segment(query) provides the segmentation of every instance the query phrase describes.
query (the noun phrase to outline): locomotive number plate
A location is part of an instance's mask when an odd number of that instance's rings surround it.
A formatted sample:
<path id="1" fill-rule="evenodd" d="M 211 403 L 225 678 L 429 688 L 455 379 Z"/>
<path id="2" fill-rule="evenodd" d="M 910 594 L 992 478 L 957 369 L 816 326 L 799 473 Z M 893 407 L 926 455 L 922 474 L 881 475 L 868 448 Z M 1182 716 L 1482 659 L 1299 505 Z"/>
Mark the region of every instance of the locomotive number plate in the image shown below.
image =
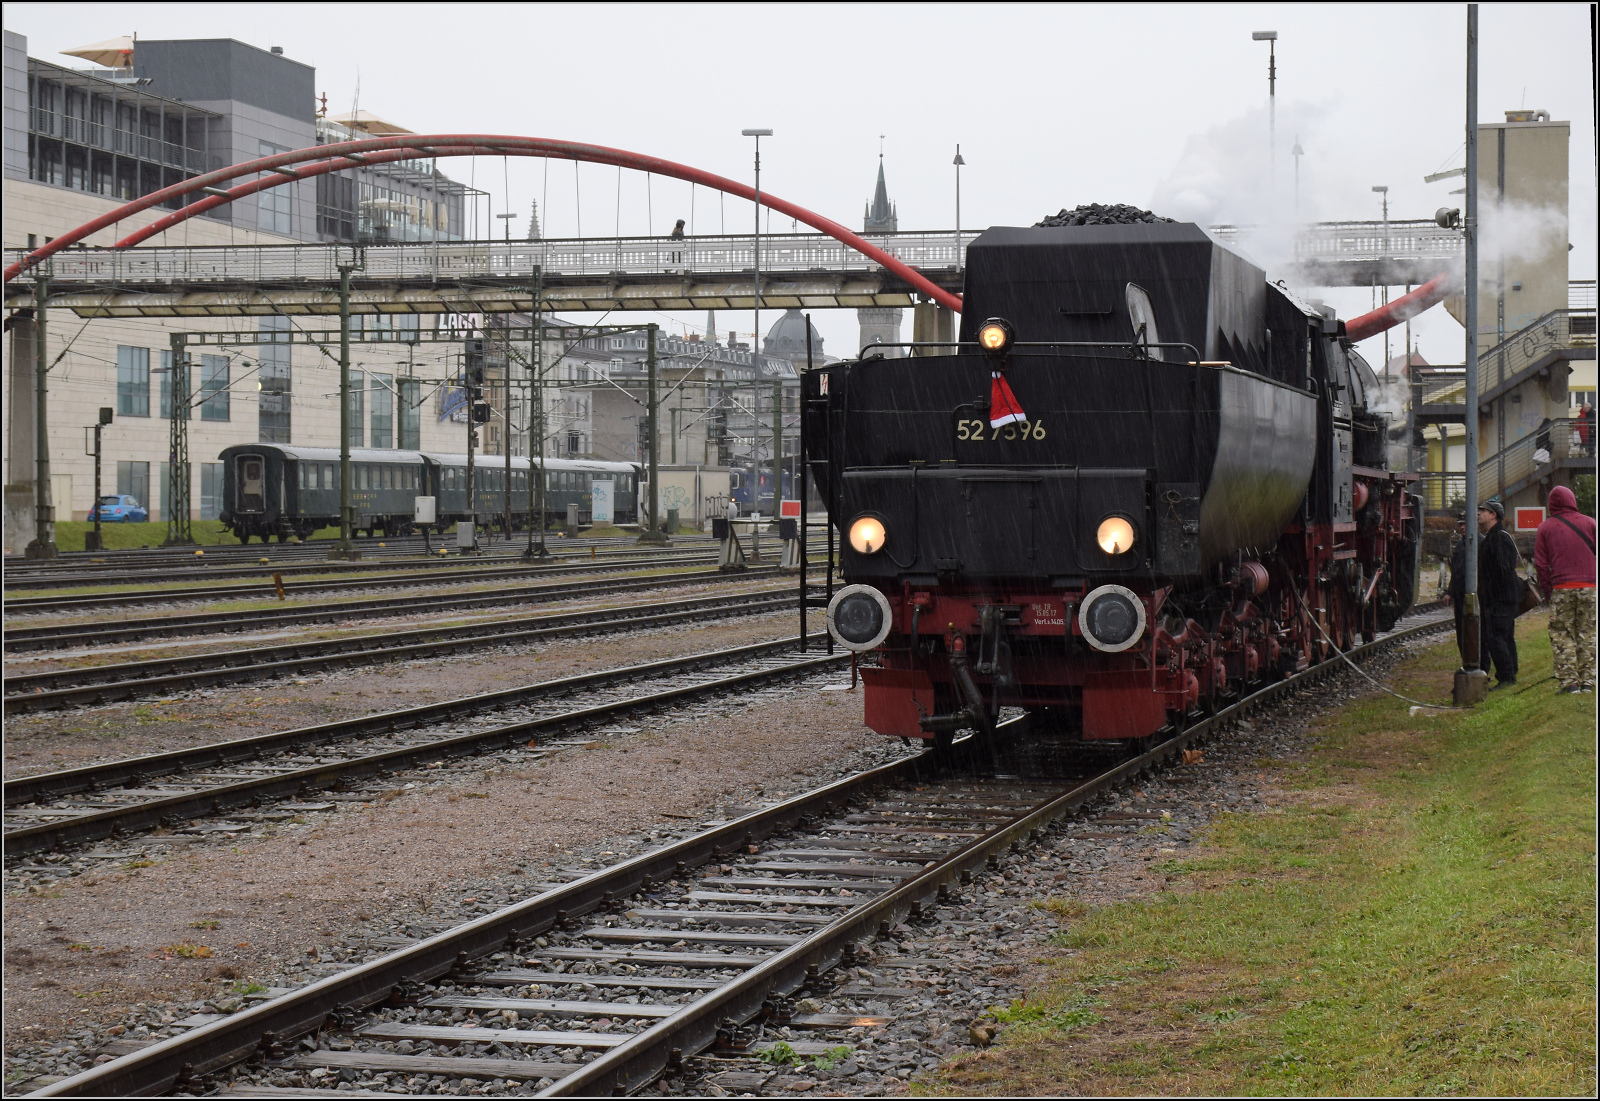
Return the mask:
<path id="1" fill-rule="evenodd" d="M 981 442 L 1034 440 L 1041 441 L 1046 438 L 1046 427 L 1038 420 L 1016 422 L 994 429 L 983 419 L 957 419 L 956 436 L 959 441 Z"/>

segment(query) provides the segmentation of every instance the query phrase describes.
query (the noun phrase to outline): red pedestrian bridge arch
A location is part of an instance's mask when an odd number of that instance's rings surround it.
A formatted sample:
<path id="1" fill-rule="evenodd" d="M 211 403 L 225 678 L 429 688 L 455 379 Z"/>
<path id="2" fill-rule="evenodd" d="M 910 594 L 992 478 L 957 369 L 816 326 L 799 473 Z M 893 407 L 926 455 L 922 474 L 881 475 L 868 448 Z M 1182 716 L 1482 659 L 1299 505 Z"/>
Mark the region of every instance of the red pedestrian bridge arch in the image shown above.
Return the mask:
<path id="1" fill-rule="evenodd" d="M 141 211 L 200 192 L 205 196 L 116 241 L 112 248 L 129 248 L 210 209 L 279 186 L 337 171 L 394 161 L 480 155 L 555 158 L 618 166 L 681 179 L 756 202 L 814 228 L 868 257 L 941 306 L 960 312 L 962 297 L 935 284 L 915 269 L 840 224 L 796 204 L 734 180 L 665 159 L 604 146 L 551 139 L 497 135 L 441 134 L 368 138 L 291 151 L 234 165 L 195 177 L 127 203 L 60 236 L 4 269 L 4 279 L 7 283 L 57 253 Z M 219 186 L 239 177 L 261 174 L 258 178 L 226 188 Z"/>

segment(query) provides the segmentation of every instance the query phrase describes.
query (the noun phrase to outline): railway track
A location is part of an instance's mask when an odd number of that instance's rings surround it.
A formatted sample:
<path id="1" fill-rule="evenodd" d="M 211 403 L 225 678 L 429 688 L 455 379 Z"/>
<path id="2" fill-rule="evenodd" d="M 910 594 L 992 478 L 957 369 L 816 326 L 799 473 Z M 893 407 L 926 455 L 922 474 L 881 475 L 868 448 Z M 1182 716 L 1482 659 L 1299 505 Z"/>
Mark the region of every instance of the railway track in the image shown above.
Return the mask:
<path id="1" fill-rule="evenodd" d="M 460 584 L 571 573 L 608 572 L 645 568 L 693 565 L 716 561 L 717 551 L 713 549 L 590 560 L 568 561 L 544 565 L 460 566 L 445 571 L 433 566 L 420 572 L 393 572 L 393 566 L 382 567 L 386 572 L 313 581 L 285 581 L 284 588 L 287 593 L 307 593 L 421 585 Z M 6 614 L 66 611 L 81 608 L 123 607 L 183 600 L 210 599 L 241 599 L 277 596 L 277 583 L 226 582 L 251 575 L 241 573 L 209 579 L 209 585 L 7 599 L 2 607 Z M 81 582 L 86 585 L 112 585 L 122 583 L 114 577 Z M 252 572 L 265 577 L 284 572 L 268 566 Z M 8 577 L 7 589 L 30 585 L 13 586 Z M 159 576 L 172 580 L 171 572 Z M 55 588 L 50 584 L 30 587 Z"/>
<path id="2" fill-rule="evenodd" d="M 65 551 L 50 560 L 22 559 L 21 555 L 6 555 L 6 570 L 17 568 L 28 571 L 72 570 L 93 565 L 160 565 L 167 562 L 188 562 L 196 551 L 205 551 L 207 559 L 254 559 L 265 552 L 291 559 L 325 560 L 334 545 L 333 539 L 309 539 L 303 542 L 278 542 L 274 544 L 244 544 L 240 542 L 221 542 L 207 546 L 167 547 L 127 547 L 110 551 Z M 425 548 L 419 533 L 370 539 L 354 538 L 355 545 L 364 557 L 400 557 L 420 552 Z M 556 552 L 577 547 L 586 553 L 590 546 L 605 547 L 637 546 L 639 537 L 632 534 L 593 539 L 581 537 L 575 539 L 549 533 L 545 545 Z M 497 533 L 493 543 L 482 554 L 522 554 L 528 543 L 527 531 L 520 531 L 509 542 Z M 431 551 L 454 544 L 454 535 L 447 533 L 429 540 Z M 684 531 L 682 538 L 702 538 L 696 531 Z"/>
<path id="3" fill-rule="evenodd" d="M 275 554 L 240 555 L 224 561 L 192 556 L 129 570 L 102 568 L 72 572 L 15 570 L 7 566 L 7 587 L 18 591 L 170 581 L 175 577 L 217 581 L 239 578 L 341 574 L 356 577 L 408 569 L 437 573 L 492 568 L 545 568 L 585 560 L 644 560 L 707 551 L 707 540 L 697 539 L 663 551 L 658 548 L 593 546 L 529 562 L 514 555 L 442 555 L 376 560 L 342 561 L 302 557 L 287 560 Z"/>
<path id="4" fill-rule="evenodd" d="M 287 604 L 282 607 L 228 612 L 206 612 L 163 616 L 135 622 L 77 622 L 38 627 L 12 626 L 5 631 L 4 650 L 9 654 L 97 646 L 121 645 L 149 639 L 243 632 L 398 615 L 428 614 L 625 593 L 644 589 L 690 585 L 734 579 L 748 582 L 779 575 L 776 567 L 757 567 L 732 576 L 715 572 L 575 582 L 567 585 L 526 585 L 455 595 L 411 595 L 306 605 Z"/>
<path id="5" fill-rule="evenodd" d="M 47 564 L 17 561 L 5 564 L 8 588 L 20 590 L 170 580 L 174 574 L 200 577 L 262 577 L 277 573 L 287 576 L 338 573 L 359 575 L 405 567 L 435 571 L 523 563 L 524 543 L 493 547 L 468 556 L 435 553 L 423 556 L 419 540 L 413 549 L 363 548 L 360 560 L 329 560 L 326 547 L 279 545 L 271 547 L 198 547 L 178 553 L 129 552 L 128 561 L 107 561 L 108 555 L 86 555 L 70 562 L 59 559 Z M 586 558 L 657 558 L 663 555 L 661 548 L 640 546 L 634 537 L 620 539 L 560 540 L 539 564 L 546 565 Z M 694 532 L 674 536 L 673 548 L 665 553 L 715 549 L 716 543 L 709 537 Z M 825 539 L 825 529 L 812 527 L 810 536 L 820 544 Z M 775 534 L 767 538 L 772 547 L 779 545 Z"/>
<path id="6" fill-rule="evenodd" d="M 189 690 L 390 661 L 427 659 L 487 646 L 524 645 L 550 639 L 673 626 L 731 616 L 763 614 L 794 607 L 798 596 L 792 588 L 773 590 L 485 622 L 449 627 L 431 627 L 132 662 L 5 676 L 4 701 L 8 715 L 91 706 Z"/>
<path id="7" fill-rule="evenodd" d="M 216 1071 L 247 1060 L 291 1071 L 490 1078 L 537 1084 L 541 1095 L 597 1096 L 630 1094 L 709 1048 L 750 1053 L 766 1027 L 780 1025 L 830 1039 L 789 1045 L 799 1054 L 848 1043 L 849 1029 L 883 1023 L 855 1016 L 796 1012 L 793 996 L 826 990 L 829 971 L 850 961 L 858 945 L 958 899 L 971 877 L 1008 850 L 1025 847 L 1101 795 L 1302 688 L 1346 670 L 1338 656 L 1189 726 L 1147 752 L 1086 777 L 1056 782 L 950 775 L 925 754 L 856 775 L 614 865 L 255 1006 L 47 1086 L 32 1096 L 93 1096 L 213 1091 Z M 1363 656 L 1450 624 L 1444 616 L 1401 629 L 1351 652 Z M 311 1051 L 290 1041 L 316 1031 L 338 1038 Z"/>
<path id="8" fill-rule="evenodd" d="M 746 690 L 838 665 L 849 656 L 796 651 L 793 638 L 592 673 L 359 718 L 5 781 L 5 853 L 16 855 L 254 808 L 264 802 L 303 797 L 447 758 L 522 748 L 524 760 L 539 756 L 542 743 L 632 714 L 680 705 L 710 695 Z"/>
<path id="9" fill-rule="evenodd" d="M 264 553 L 282 561 L 327 562 L 334 540 L 321 539 L 297 543 L 265 545 L 227 544 L 185 547 L 63 552 L 55 560 L 17 560 L 6 562 L 7 571 L 17 570 L 28 575 L 100 567 L 116 568 L 131 566 L 145 568 L 169 565 L 194 565 L 194 550 L 202 550 L 208 562 L 254 562 Z M 381 539 L 358 539 L 354 542 L 364 559 L 419 556 L 425 549 L 421 536 L 394 536 Z M 637 536 L 590 538 L 547 537 L 547 546 L 555 553 L 587 553 L 590 547 L 637 547 Z M 526 531 L 508 543 L 501 537 L 481 552 L 480 557 L 520 556 L 526 549 Z M 428 545 L 434 554 L 441 546 L 453 547 L 453 535 L 435 536 Z M 698 533 L 688 531 L 673 539 L 690 542 L 704 537 Z"/>

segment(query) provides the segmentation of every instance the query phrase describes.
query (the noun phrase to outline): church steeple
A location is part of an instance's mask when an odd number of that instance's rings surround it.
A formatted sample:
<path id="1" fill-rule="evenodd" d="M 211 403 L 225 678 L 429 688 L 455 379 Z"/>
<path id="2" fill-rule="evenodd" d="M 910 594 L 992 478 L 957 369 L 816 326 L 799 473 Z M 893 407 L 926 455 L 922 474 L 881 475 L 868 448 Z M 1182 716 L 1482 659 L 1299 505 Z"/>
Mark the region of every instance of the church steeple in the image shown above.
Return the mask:
<path id="1" fill-rule="evenodd" d="M 881 352 L 889 358 L 898 358 L 903 351 L 895 346 L 901 339 L 901 308 L 885 307 L 860 307 L 857 312 L 860 329 L 859 349 L 877 343 L 891 345 Z M 864 212 L 863 231 L 867 233 L 892 233 L 897 231 L 898 221 L 896 208 L 888 198 L 882 151 L 880 147 L 880 162 L 873 199 Z"/>
<path id="2" fill-rule="evenodd" d="M 880 154 L 880 163 L 873 200 L 865 210 L 863 228 L 863 232 L 897 232 L 897 210 L 888 199 L 882 152 Z"/>

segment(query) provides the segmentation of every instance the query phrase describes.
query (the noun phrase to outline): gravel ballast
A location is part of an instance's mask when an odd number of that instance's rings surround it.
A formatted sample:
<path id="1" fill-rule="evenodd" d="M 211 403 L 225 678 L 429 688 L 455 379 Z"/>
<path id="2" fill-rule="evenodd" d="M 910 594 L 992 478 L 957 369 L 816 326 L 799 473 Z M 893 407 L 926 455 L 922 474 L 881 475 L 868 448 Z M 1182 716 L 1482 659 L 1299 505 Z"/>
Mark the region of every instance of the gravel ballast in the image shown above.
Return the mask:
<path id="1" fill-rule="evenodd" d="M 232 1012 L 241 1005 L 239 981 L 284 989 L 395 947 L 395 938 L 428 934 L 527 897 L 536 882 L 572 877 L 696 829 L 700 820 L 790 795 L 908 751 L 861 726 L 858 696 L 839 691 L 836 675 L 758 692 L 750 703 L 663 716 L 523 770 L 469 761 L 376 802 L 348 805 L 249 839 L 207 838 L 153 863 L 32 884 L 7 907 L 7 1081 L 69 1073 L 91 1065 L 123 1037 L 169 1034 L 192 1012 Z M 770 1066 L 747 1058 L 692 1060 L 687 1077 L 664 1082 L 661 1092 L 868 1095 L 903 1092 L 910 1080 L 988 1040 L 986 1009 L 1009 1002 L 1027 988 L 1058 924 L 1035 903 L 1059 894 L 1091 906 L 1148 893 L 1165 885 L 1150 864 L 1178 853 L 1193 859 L 1200 831 L 1219 813 L 1271 813 L 1287 797 L 1274 783 L 1271 763 L 1303 759 L 1312 714 L 1366 689 L 1350 678 L 1315 690 L 1206 748 L 1204 762 L 1172 770 L 1097 805 L 1092 819 L 1053 833 L 1040 847 L 1006 858 L 922 925 L 899 927 L 811 997 L 814 1011 L 892 1016 L 889 1024 L 839 1035 L 851 1054 L 829 1065 Z M 408 1083 L 405 1092 L 531 1092 L 538 1084 L 448 1081 Z M 329 1087 L 334 1081 L 276 1075 L 254 1077 L 261 1084 Z M 385 1088 L 383 1082 L 346 1073 L 354 1088 Z M 178 951 L 185 945 L 210 949 L 208 956 Z"/>

